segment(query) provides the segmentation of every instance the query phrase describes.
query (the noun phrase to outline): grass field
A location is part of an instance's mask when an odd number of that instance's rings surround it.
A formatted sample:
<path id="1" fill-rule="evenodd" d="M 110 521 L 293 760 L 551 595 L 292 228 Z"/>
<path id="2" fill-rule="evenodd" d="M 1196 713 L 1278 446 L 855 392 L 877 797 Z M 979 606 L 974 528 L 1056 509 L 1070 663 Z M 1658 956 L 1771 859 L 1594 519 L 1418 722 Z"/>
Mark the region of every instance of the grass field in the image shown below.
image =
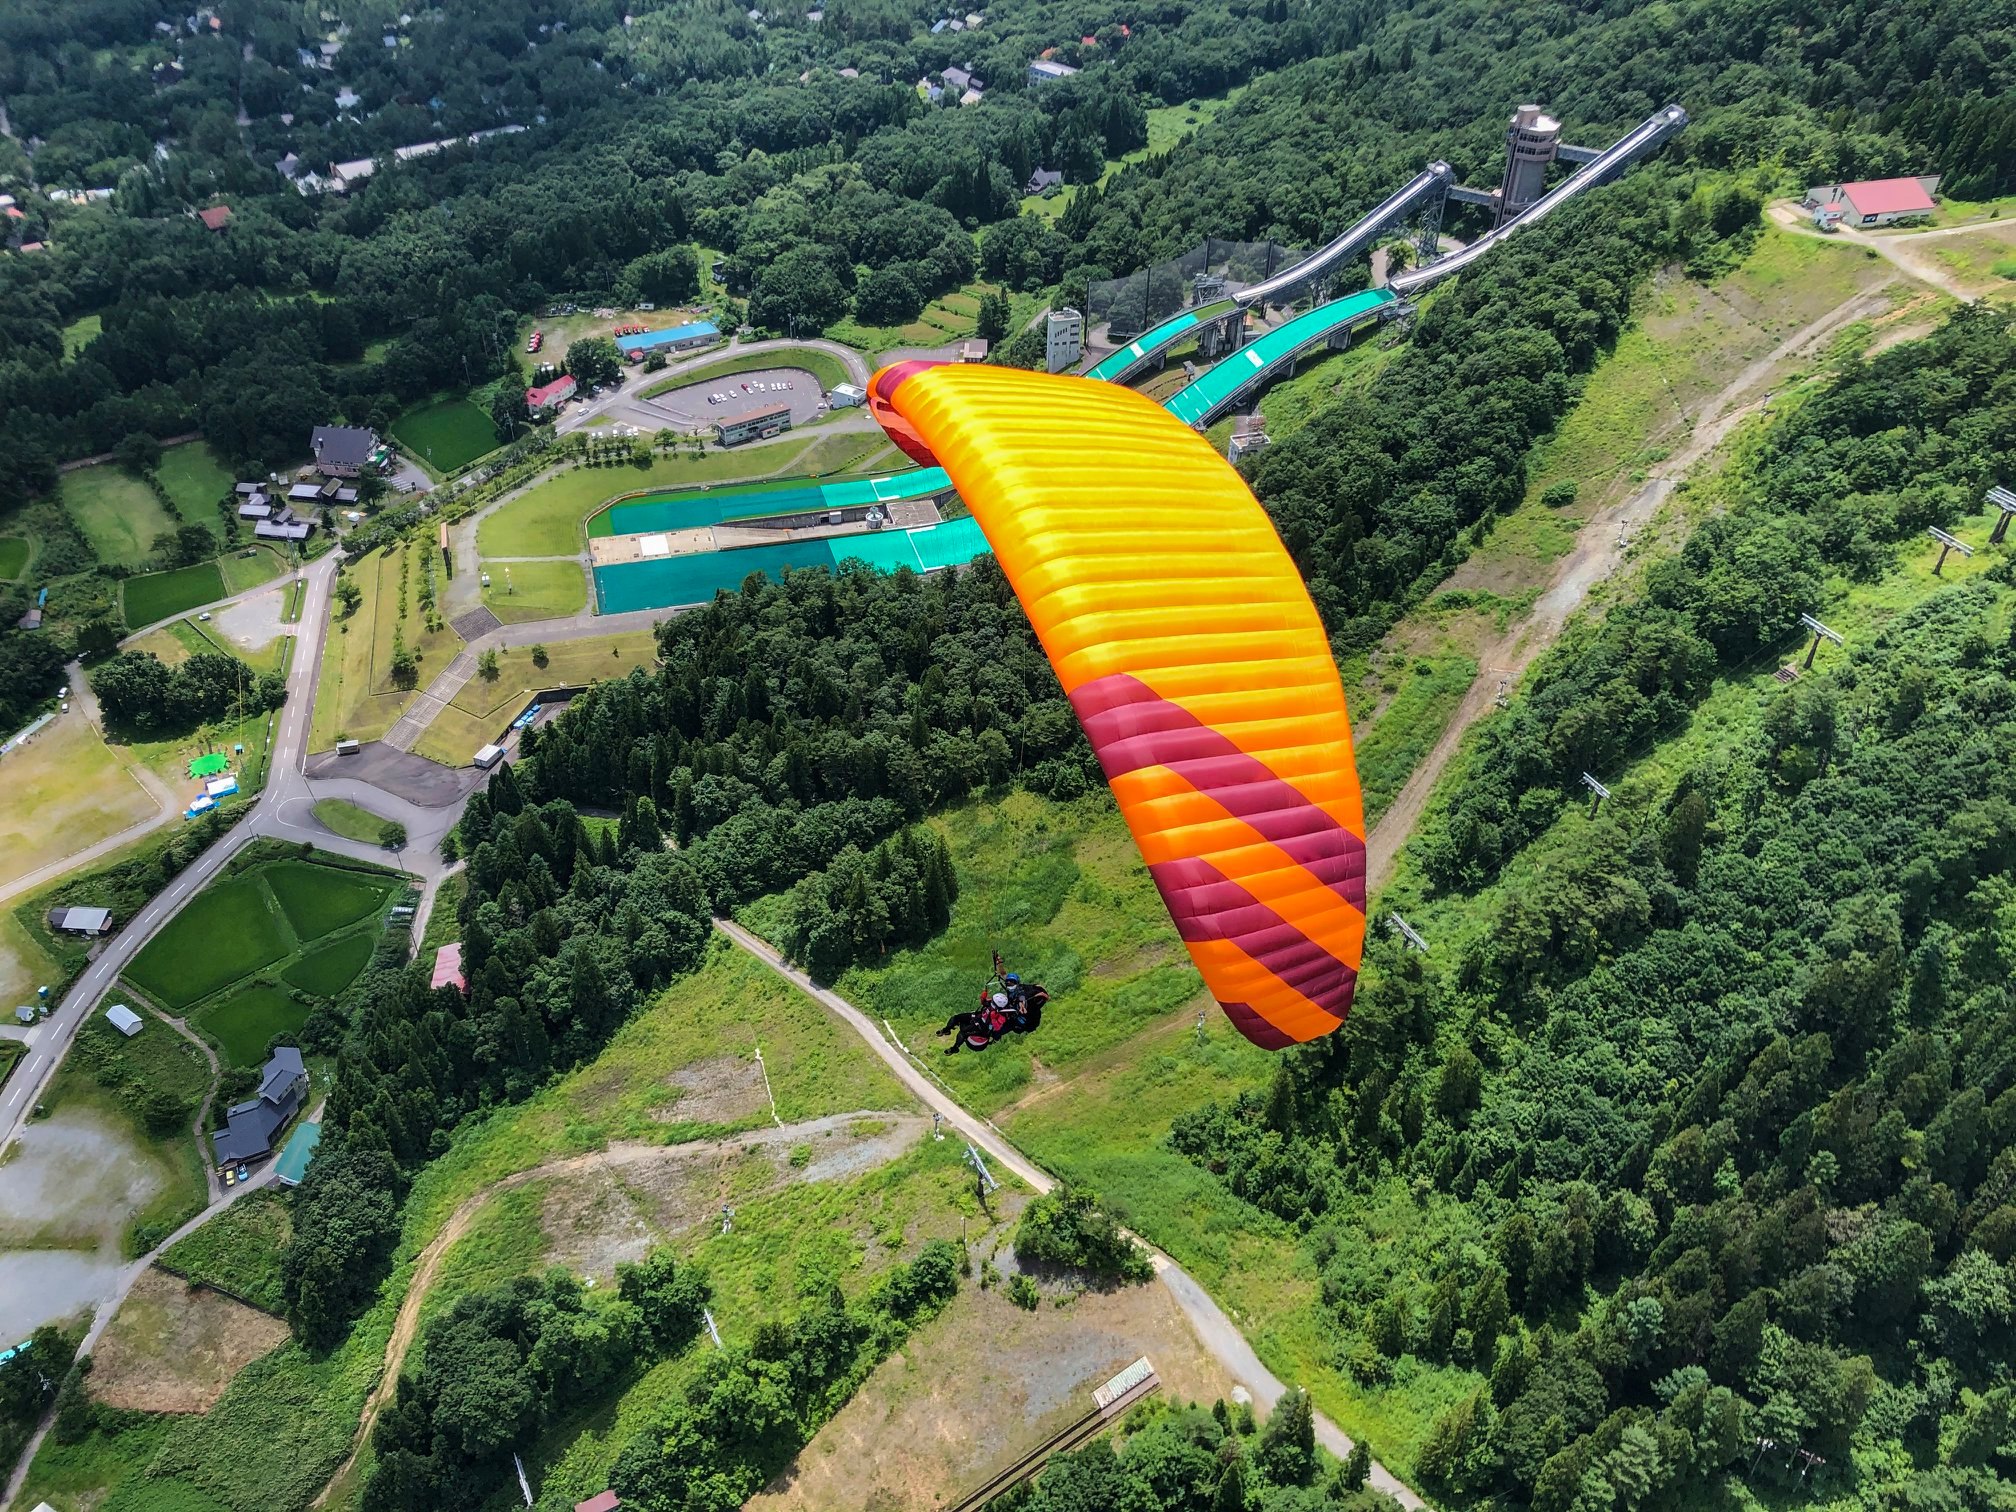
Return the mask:
<path id="1" fill-rule="evenodd" d="M 578 562 L 571 560 L 553 561 L 527 561 L 487 565 L 492 584 L 481 591 L 482 602 L 504 623 L 560 618 L 579 613 L 587 607 L 586 575 Z"/>
<path id="2" fill-rule="evenodd" d="M 217 528 L 222 522 L 216 506 L 232 492 L 233 479 L 205 442 L 197 441 L 165 449 L 156 474 L 172 499 L 176 513 L 185 521 Z"/>
<path id="3" fill-rule="evenodd" d="M 385 903 L 397 882 L 391 875 L 341 870 L 304 861 L 279 861 L 266 868 L 263 875 L 297 936 L 304 942 L 315 940 L 371 914 Z"/>
<path id="4" fill-rule="evenodd" d="M 467 872 L 457 871 L 444 878 L 437 889 L 420 946 L 423 953 L 460 939 L 459 909 L 468 889 Z"/>
<path id="5" fill-rule="evenodd" d="M 136 956 L 124 974 L 151 997 L 172 1010 L 182 1010 L 215 990 L 287 955 L 290 943 L 276 904 L 254 876 L 243 875 L 213 883 L 200 892 Z"/>
<path id="6" fill-rule="evenodd" d="M 148 560 L 157 537 L 172 530 L 178 522 L 169 515 L 144 481 L 114 465 L 104 464 L 63 473 L 58 486 L 58 498 L 100 560 L 108 564 L 136 567 Z"/>
<path id="7" fill-rule="evenodd" d="M 148 625 L 225 597 L 228 591 L 217 562 L 205 562 L 174 570 L 128 578 L 122 585 L 122 609 L 127 624 L 134 627 Z"/>
<path id="8" fill-rule="evenodd" d="M 840 360 L 816 348 L 791 348 L 749 354 L 708 363 L 674 376 L 655 380 L 636 397 L 649 398 L 680 388 L 715 381 L 739 374 L 767 369 L 794 368 L 807 372 L 826 390 L 849 381 L 846 367 Z"/>
<path id="9" fill-rule="evenodd" d="M 990 1114 L 1094 1061 L 1134 1035 L 1194 1010 L 1201 997 L 1201 981 L 1184 953 L 1117 811 L 1101 797 L 1062 807 L 1021 792 L 1000 801 L 964 806 L 932 821 L 951 841 L 959 873 L 960 895 L 952 926 L 927 947 L 892 955 L 884 967 L 846 973 L 837 990 L 871 1014 L 888 1017 L 911 1048 L 932 1057 L 944 1046 L 933 1034 L 953 1005 L 964 1007 L 988 972 L 990 952 L 998 949 L 1010 968 L 1046 985 L 1063 1011 L 1046 1016 L 1040 1036 L 1012 1038 L 981 1056 L 955 1056 L 936 1067 L 963 1100 Z"/>
<path id="10" fill-rule="evenodd" d="M 1376 718 L 1357 721 L 1355 752 L 1368 828 L 1377 821 L 1439 738 L 1478 671 L 1476 660 L 1460 654 L 1431 658 L 1416 658 L 1406 669 L 1397 688 L 1377 707 Z"/>
<path id="11" fill-rule="evenodd" d="M 770 477 L 787 472 L 811 443 L 809 439 L 741 451 L 711 450 L 703 456 L 656 457 L 647 467 L 592 468 L 579 465 L 541 483 L 486 517 L 478 527 L 478 549 L 480 557 L 561 556 L 584 549 L 584 521 L 612 497 L 633 492 Z"/>
<path id="12" fill-rule="evenodd" d="M 499 652 L 499 679 L 494 683 L 472 677 L 421 735 L 414 752 L 447 765 L 463 765 L 479 747 L 489 742 L 524 709 L 538 689 L 583 685 L 596 679 L 627 675 L 631 668 L 655 665 L 656 639 L 649 630 L 553 643 L 548 649 L 548 666 L 535 667 L 528 648 L 502 648 Z"/>
<path id="13" fill-rule="evenodd" d="M 0 758 L 0 864 L 0 885 L 10 882 L 159 813 L 155 803 L 87 720 L 75 712 L 58 717 L 24 745 Z"/>
<path id="14" fill-rule="evenodd" d="M 374 552 L 344 570 L 363 595 L 356 614 L 336 620 L 325 640 L 323 662 L 319 673 L 311 743 L 312 749 L 328 749 L 341 734 L 368 741 L 384 734 L 423 685 L 450 660 L 462 642 L 451 628 L 429 629 L 419 603 L 419 588 L 430 559 L 438 566 L 438 555 L 430 544 L 403 542 Z M 418 656 L 419 668 L 414 688 L 401 688 L 392 681 L 391 667 L 396 635 Z M 402 613 L 401 572 L 406 576 Z"/>
<path id="15" fill-rule="evenodd" d="M 827 329 L 827 336 L 867 353 L 880 354 L 899 347 L 941 347 L 975 335 L 980 297 L 999 290 L 997 285 L 977 281 L 929 302 L 914 321 L 891 326 L 865 326 L 848 316 Z M 1044 301 L 1036 295 L 1010 294 L 1010 332 L 1019 331 Z"/>
<path id="16" fill-rule="evenodd" d="M 47 985 L 54 988 L 60 980 L 61 967 L 40 942 L 11 911 L 0 911 L 0 1001 L 9 1006 L 34 1002 L 36 988 Z"/>
<path id="17" fill-rule="evenodd" d="M 73 357 L 102 332 L 102 316 L 96 313 L 81 316 L 63 329 L 64 357 Z"/>
<path id="18" fill-rule="evenodd" d="M 376 844 L 386 820 L 366 809 L 345 799 L 317 799 L 314 809 L 316 819 L 341 837 L 363 843 Z"/>
<path id="19" fill-rule="evenodd" d="M 292 1235 L 290 1198 L 282 1192 L 268 1187 L 241 1199 L 168 1250 L 162 1258 L 162 1264 L 189 1279 L 209 1285 L 271 1312 L 280 1307 L 280 1255 Z"/>
<path id="20" fill-rule="evenodd" d="M 0 579 L 14 580 L 24 576 L 32 555 L 32 543 L 24 537 L 0 537 Z"/>
<path id="21" fill-rule="evenodd" d="M 241 1067 L 258 1067 L 265 1061 L 269 1044 L 276 1035 L 298 1031 L 309 1010 L 283 991 L 263 982 L 256 982 L 200 1006 L 191 1018 L 194 1025 L 219 1047 L 230 1064 Z M 364 942 L 368 956 L 369 940 Z"/>
<path id="22" fill-rule="evenodd" d="M 288 569 L 287 559 L 277 549 L 263 545 L 236 550 L 219 559 L 218 565 L 223 576 L 227 594 L 236 594 L 270 581 Z"/>
<path id="23" fill-rule="evenodd" d="M 404 413 L 391 423 L 390 432 L 403 448 L 437 474 L 450 474 L 500 445 L 490 416 L 466 399 L 452 397 Z"/>
<path id="24" fill-rule="evenodd" d="M 334 998 L 350 985 L 369 960 L 375 947 L 375 939 L 370 933 L 359 932 L 344 935 L 303 954 L 300 959 L 281 973 L 282 980 L 289 985 L 320 996 Z"/>

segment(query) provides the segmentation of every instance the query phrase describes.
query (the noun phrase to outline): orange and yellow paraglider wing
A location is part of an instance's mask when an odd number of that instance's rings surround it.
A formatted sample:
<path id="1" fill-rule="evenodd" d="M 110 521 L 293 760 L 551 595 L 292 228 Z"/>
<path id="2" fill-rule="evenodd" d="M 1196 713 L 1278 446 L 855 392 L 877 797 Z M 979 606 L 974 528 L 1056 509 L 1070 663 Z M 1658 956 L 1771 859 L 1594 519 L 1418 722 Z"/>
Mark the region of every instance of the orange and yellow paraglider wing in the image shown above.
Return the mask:
<path id="1" fill-rule="evenodd" d="M 1247 1038 L 1273 1049 L 1333 1031 L 1348 1011 L 1363 947 L 1365 855 L 1362 810 L 1343 689 L 1318 614 L 1284 546 L 1243 480 L 1196 434 L 1139 394 L 1113 385 L 993 367 L 903 364 L 879 372 L 870 389 L 875 413 L 910 453 L 944 466 L 982 527 L 1057 671 L 1176 925 L 1215 998 Z"/>

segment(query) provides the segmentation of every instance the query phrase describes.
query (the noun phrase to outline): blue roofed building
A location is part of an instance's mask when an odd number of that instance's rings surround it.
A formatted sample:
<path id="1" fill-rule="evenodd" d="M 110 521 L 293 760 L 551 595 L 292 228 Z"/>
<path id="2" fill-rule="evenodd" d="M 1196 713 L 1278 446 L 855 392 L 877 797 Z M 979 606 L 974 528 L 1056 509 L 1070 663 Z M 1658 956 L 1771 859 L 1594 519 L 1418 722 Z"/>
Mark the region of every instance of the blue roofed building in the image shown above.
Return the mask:
<path id="1" fill-rule="evenodd" d="M 211 1134 L 217 1159 L 220 1165 L 230 1165 L 264 1157 L 272 1150 L 275 1136 L 300 1108 L 309 1082 L 300 1050 L 289 1045 L 276 1048 L 263 1069 L 258 1095 L 229 1108 L 226 1127 Z"/>
<path id="2" fill-rule="evenodd" d="M 711 322 L 699 322 L 685 325 L 617 337 L 617 347 L 628 357 L 657 349 L 680 351 L 711 345 L 722 337 L 718 326 Z"/>

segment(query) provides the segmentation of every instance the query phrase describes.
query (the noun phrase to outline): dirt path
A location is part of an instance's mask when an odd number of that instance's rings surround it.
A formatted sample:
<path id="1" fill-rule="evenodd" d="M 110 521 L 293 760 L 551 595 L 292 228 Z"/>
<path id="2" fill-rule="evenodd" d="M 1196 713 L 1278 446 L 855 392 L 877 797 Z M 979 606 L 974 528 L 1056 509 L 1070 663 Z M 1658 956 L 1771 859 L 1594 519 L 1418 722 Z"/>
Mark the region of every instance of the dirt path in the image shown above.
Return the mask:
<path id="1" fill-rule="evenodd" d="M 1918 232 L 1871 235 L 1844 224 L 1831 233 L 1821 232 L 1791 205 L 1779 204 L 1771 207 L 1772 220 L 1790 232 L 1826 240 L 1846 241 L 1873 251 L 1913 280 L 1930 285 L 1964 303 L 1973 303 L 1981 296 L 1965 289 L 1949 270 L 1920 250 L 1917 244 L 1926 239 L 1976 232 L 2006 224 L 2007 220 L 1995 220 Z"/>
<path id="2" fill-rule="evenodd" d="M 194 1032 L 185 1020 L 172 1017 L 154 1008 L 153 1014 L 201 1052 L 209 1065 L 210 1081 L 194 1118 L 192 1133 L 205 1174 L 209 1200 L 213 1204 L 221 1200 L 226 1193 L 216 1161 L 205 1148 L 204 1139 L 207 1122 L 214 1099 L 221 1084 L 221 1068 L 216 1054 L 208 1042 Z"/>
<path id="3" fill-rule="evenodd" d="M 395 1394 L 402 1365 L 418 1332 L 423 1306 L 454 1243 L 463 1238 L 485 1207 L 500 1195 L 533 1182 L 602 1167 L 624 1168 L 670 1160 L 699 1163 L 709 1156 L 743 1152 L 752 1148 L 796 1144 L 867 1118 L 893 1126 L 901 1133 L 921 1133 L 925 1123 L 920 1117 L 873 1110 L 862 1110 L 706 1141 L 669 1145 L 615 1144 L 606 1149 L 553 1161 L 502 1178 L 463 1200 L 419 1255 L 388 1340 L 381 1376 L 365 1405 L 351 1451 L 310 1506 L 326 1506 L 332 1492 L 352 1474 L 381 1409 Z"/>
<path id="4" fill-rule="evenodd" d="M 888 1039 L 862 1011 L 831 990 L 819 987 L 755 935 L 728 920 L 715 919 L 715 927 L 737 945 L 831 1011 L 874 1049 L 880 1059 L 929 1107 L 944 1116 L 944 1122 L 1040 1195 L 1056 1185 L 1052 1177 L 1014 1147 L 993 1123 L 969 1111 L 909 1053 Z M 1243 1334 L 1206 1291 L 1169 1256 L 1140 1240 L 1150 1253 L 1158 1278 L 1178 1303 L 1202 1344 L 1236 1380 L 1246 1385 L 1261 1409 L 1271 1409 L 1287 1388 L 1261 1361 Z M 1412 1512 L 1425 1512 L 1426 1504 L 1417 1493 L 1375 1460 L 1367 1483 Z M 1340 1461 L 1351 1454 L 1354 1442 L 1320 1412 L 1315 1417 L 1315 1439 Z"/>
<path id="5" fill-rule="evenodd" d="M 1687 471 L 1721 445 L 1743 418 L 1766 405 L 1769 394 L 1757 394 L 1782 364 L 1798 357 L 1854 322 L 1887 307 L 1887 297 L 1881 289 L 1857 294 L 1791 335 L 1772 351 L 1743 368 L 1693 416 L 1690 434 L 1627 499 L 1594 513 L 1577 533 L 1575 548 L 1558 562 L 1551 578 L 1530 611 L 1483 648 L 1478 655 L 1479 672 L 1443 733 L 1368 835 L 1367 897 L 1373 897 L 1391 878 L 1401 847 L 1414 830 L 1440 777 L 1471 727 L 1494 708 L 1501 679 L 1514 687 L 1533 662 L 1555 642 L 1593 588 L 1614 574 L 1627 557 L 1629 525 L 1649 521 Z"/>

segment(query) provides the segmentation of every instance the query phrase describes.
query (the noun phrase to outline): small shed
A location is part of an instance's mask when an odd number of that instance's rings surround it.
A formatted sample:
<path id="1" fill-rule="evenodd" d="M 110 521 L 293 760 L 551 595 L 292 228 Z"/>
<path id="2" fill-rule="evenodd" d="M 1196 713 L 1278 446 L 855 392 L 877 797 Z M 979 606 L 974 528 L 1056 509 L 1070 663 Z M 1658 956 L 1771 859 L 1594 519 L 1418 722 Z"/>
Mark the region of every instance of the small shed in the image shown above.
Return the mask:
<path id="1" fill-rule="evenodd" d="M 69 907 L 55 910 L 51 913 L 49 921 L 52 928 L 65 932 L 87 935 L 102 935 L 109 932 L 111 921 L 110 910 L 103 908 Z"/>
<path id="2" fill-rule="evenodd" d="M 16 1008 L 15 1013 L 17 1023 L 24 1025 L 33 1025 L 37 1019 L 37 1010 L 32 1006 L 24 1005 Z"/>
<path id="3" fill-rule="evenodd" d="M 113 1006 L 107 1009 L 104 1015 L 105 1019 L 124 1036 L 130 1038 L 138 1034 L 143 1026 L 143 1020 L 129 1007 L 123 1004 Z"/>
<path id="4" fill-rule="evenodd" d="M 614 1489 L 607 1489 L 593 1497 L 575 1505 L 574 1512 L 614 1512 L 620 1505 L 620 1500 Z"/>

